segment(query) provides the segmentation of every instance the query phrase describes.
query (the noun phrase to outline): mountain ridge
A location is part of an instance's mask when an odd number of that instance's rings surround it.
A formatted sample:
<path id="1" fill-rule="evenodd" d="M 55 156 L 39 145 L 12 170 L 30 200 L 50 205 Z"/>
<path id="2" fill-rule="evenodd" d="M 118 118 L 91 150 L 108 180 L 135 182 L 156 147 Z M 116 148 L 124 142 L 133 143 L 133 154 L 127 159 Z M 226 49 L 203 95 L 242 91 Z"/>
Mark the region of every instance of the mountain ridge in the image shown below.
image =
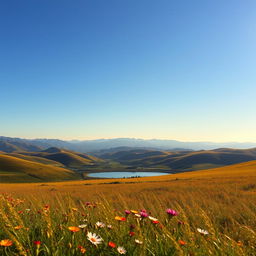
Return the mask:
<path id="1" fill-rule="evenodd" d="M 165 150 L 181 149 L 194 150 L 210 150 L 218 148 L 233 148 L 237 149 L 240 148 L 242 149 L 256 147 L 256 143 L 246 142 L 229 142 L 225 143 L 207 142 L 186 142 L 174 140 L 169 140 L 153 139 L 147 140 L 143 139 L 125 138 L 104 139 L 90 140 L 72 140 L 68 141 L 56 139 L 27 139 L 15 138 L 0 136 L 0 151 L 5 151 L 7 146 L 9 148 L 9 152 L 12 152 L 21 150 L 32 151 L 38 151 L 45 150 L 52 147 L 63 148 L 68 150 L 72 150 L 77 152 L 86 153 L 92 152 L 100 150 L 111 149 L 119 147 L 135 147 L 152 149 Z"/>

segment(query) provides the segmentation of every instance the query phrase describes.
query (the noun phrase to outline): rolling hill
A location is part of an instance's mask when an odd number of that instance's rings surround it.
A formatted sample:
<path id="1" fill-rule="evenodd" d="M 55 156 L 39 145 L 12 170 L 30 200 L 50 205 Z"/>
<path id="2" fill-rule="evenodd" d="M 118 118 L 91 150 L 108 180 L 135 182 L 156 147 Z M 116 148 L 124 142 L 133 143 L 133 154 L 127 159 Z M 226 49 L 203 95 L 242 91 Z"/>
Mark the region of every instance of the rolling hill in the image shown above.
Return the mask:
<path id="1" fill-rule="evenodd" d="M 59 162 L 55 161 L 45 158 L 36 156 L 32 156 L 24 154 L 25 153 L 19 152 L 21 153 L 10 153 L 7 155 L 11 156 L 26 160 L 34 162 L 36 162 L 48 165 L 56 166 L 61 167 L 65 167 L 64 165 Z"/>
<path id="2" fill-rule="evenodd" d="M 63 165 L 68 168 L 79 169 L 81 169 L 87 166 L 92 166 L 98 163 L 104 162 L 104 161 L 96 157 L 85 154 L 75 152 L 57 148 L 58 147 L 52 147 L 47 149 L 40 152 L 25 152 L 22 154 L 37 157 L 38 157 L 54 161 L 59 163 Z"/>
<path id="3" fill-rule="evenodd" d="M 134 170 L 155 171 L 161 171 L 175 173 L 214 168 L 229 165 L 256 160 L 256 148 L 248 149 L 244 150 L 238 149 L 221 148 L 214 150 L 208 150 L 192 151 L 188 150 L 182 151 L 167 151 L 127 148 L 122 148 L 100 151 L 95 154 L 95 156 L 76 152 L 56 147 L 52 147 L 44 150 L 34 152 L 20 151 L 16 151 L 9 153 L 0 153 L 0 182 L 25 182 L 48 181 L 78 179 L 85 177 L 89 172 L 110 171 L 130 171 Z"/>
<path id="4" fill-rule="evenodd" d="M 40 146 L 34 145 L 26 141 L 24 141 L 17 139 L 4 139 L 0 137 L 0 150 L 8 153 L 12 152 L 21 151 L 39 151 L 43 149 Z"/>
<path id="5" fill-rule="evenodd" d="M 122 164 L 134 167 L 135 168 L 141 167 L 168 168 L 174 172 L 195 170 L 212 168 L 222 166 L 228 165 L 255 160 L 256 160 L 256 148 L 243 150 L 231 149 L 225 148 L 213 150 L 204 151 L 206 150 L 196 151 L 170 151 L 142 150 L 130 150 L 113 152 L 109 152 L 101 154 L 100 157 L 104 159 L 116 161 Z"/>
<path id="6" fill-rule="evenodd" d="M 66 180 L 77 179 L 80 177 L 76 173 L 70 170 L 63 168 L 51 165 L 27 160 L 12 156 L 4 154 L 0 154 L 0 182 L 28 182 L 51 181 L 55 181 Z"/>

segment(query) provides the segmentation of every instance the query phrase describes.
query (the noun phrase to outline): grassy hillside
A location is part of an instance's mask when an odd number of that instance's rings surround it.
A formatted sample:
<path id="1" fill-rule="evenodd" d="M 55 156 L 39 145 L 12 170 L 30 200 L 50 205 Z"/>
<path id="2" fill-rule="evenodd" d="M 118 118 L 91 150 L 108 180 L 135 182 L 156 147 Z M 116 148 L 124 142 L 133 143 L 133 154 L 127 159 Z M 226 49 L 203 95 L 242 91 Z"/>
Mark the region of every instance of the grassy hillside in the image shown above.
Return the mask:
<path id="1" fill-rule="evenodd" d="M 19 153 L 10 153 L 7 155 L 11 156 L 26 160 L 34 162 L 36 162 L 49 165 L 61 167 L 64 167 L 64 165 L 56 161 L 55 161 L 41 157 L 26 155 L 21 152 Z"/>
<path id="2" fill-rule="evenodd" d="M 255 255 L 256 245 L 256 210 L 255 206 L 256 190 L 256 161 L 253 161 L 214 169 L 182 173 L 156 177 L 105 180 L 71 181 L 55 183 L 27 184 L 0 184 L 0 239 L 10 239 L 13 243 L 8 249 L 9 254 L 5 254 L 5 249 L 0 247 L 0 254 L 7 255 L 95 255 L 118 255 L 117 246 L 123 246 L 126 251 L 126 255 L 133 256 L 159 255 L 163 256 L 178 255 L 193 255 L 197 256 L 208 255 L 227 255 L 240 256 Z M 88 232 L 92 232 L 104 239 L 98 246 L 93 245 L 86 237 Z M 133 213 L 127 214 L 127 210 L 136 210 L 140 216 L 146 213 L 155 218 L 155 221 L 145 216 L 140 218 Z M 169 208 L 178 214 L 168 215 L 165 210 Z M 40 241 L 41 245 L 35 246 L 34 241 Z M 109 246 L 109 242 L 116 245 L 116 248 Z M 96 223 L 103 226 L 98 228 Z"/>
<path id="3" fill-rule="evenodd" d="M 4 152 L 11 153 L 9 152 L 22 151 L 40 151 L 42 148 L 38 146 L 30 144 L 31 143 L 24 142 L 21 140 L 3 140 L 1 137 L 0 140 L 0 150 Z"/>
<path id="4" fill-rule="evenodd" d="M 24 152 L 23 154 L 31 156 L 35 156 L 38 157 L 43 158 L 57 162 L 67 167 L 68 168 L 78 169 L 82 169 L 87 166 L 93 166 L 94 164 L 102 162 L 104 160 L 99 159 L 99 158 L 80 153 L 77 153 L 72 151 L 68 151 L 63 149 L 55 148 L 50 148 L 41 152 Z"/>
<path id="5" fill-rule="evenodd" d="M 209 168 L 213 168 L 247 161 L 256 160 L 256 149 L 239 150 L 233 149 L 216 149 L 218 150 L 204 151 L 206 150 L 198 151 L 187 151 L 171 152 L 163 151 L 141 150 L 134 150 L 122 151 L 111 153 L 102 154 L 101 157 L 105 159 L 109 159 L 120 162 L 122 164 L 129 165 L 135 167 L 151 167 L 168 168 L 176 172 L 183 171 L 195 170 Z"/>
<path id="6" fill-rule="evenodd" d="M 77 175 L 73 172 L 69 170 L 47 164 L 37 163 L 39 162 L 34 162 L 11 156 L 4 154 L 0 154 L 0 182 L 27 182 L 48 181 L 52 181 L 65 180 L 76 179 Z"/>

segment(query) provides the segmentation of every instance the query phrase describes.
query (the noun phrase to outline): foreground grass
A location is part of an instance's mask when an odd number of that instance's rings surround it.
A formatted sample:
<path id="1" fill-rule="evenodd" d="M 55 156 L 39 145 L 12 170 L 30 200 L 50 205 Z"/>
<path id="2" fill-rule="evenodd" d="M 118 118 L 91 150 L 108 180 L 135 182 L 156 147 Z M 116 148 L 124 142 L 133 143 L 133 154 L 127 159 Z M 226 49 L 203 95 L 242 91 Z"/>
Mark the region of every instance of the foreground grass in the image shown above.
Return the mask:
<path id="1" fill-rule="evenodd" d="M 2 193 L 0 197 L 0 249 L 0 255 L 71 255 L 119 255 L 117 247 L 124 247 L 127 255 L 251 255 L 255 255 L 256 237 L 256 209 L 255 162 L 252 162 L 214 170 L 180 174 L 156 178 L 92 181 L 21 185 L 1 184 L 0 191 L 9 193 Z M 96 247 L 87 237 L 89 232 L 95 233 L 103 239 Z M 179 214 L 174 216 L 165 212 L 169 207 Z M 127 212 L 124 210 L 137 210 L 139 215 Z M 149 218 L 146 214 L 157 219 Z M 147 214 L 142 213 L 144 208 Z"/>

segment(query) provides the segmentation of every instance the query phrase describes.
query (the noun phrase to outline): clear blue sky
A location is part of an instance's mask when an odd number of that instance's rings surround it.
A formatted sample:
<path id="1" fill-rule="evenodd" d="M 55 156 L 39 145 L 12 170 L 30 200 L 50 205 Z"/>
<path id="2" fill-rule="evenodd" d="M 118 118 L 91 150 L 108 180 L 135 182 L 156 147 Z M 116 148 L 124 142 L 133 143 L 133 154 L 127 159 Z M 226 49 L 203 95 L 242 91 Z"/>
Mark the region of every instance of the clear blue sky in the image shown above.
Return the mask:
<path id="1" fill-rule="evenodd" d="M 177 139 L 185 141 L 256 141 L 256 0 L 250 0 L 192 0 L 165 0 L 29 0 L 2 0 L 0 6 L 0 135 L 5 136 L 33 138 L 88 139 L 122 137 Z"/>

